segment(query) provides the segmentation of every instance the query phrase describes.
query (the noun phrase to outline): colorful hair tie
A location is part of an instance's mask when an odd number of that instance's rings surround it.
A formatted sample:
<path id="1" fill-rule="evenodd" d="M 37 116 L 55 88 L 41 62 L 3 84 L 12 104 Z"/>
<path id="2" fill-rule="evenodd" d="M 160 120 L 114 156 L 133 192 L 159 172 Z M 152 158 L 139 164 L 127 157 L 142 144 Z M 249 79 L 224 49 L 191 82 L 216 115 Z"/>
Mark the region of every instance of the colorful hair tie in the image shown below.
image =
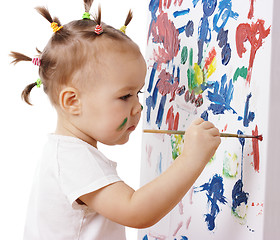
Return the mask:
<path id="1" fill-rule="evenodd" d="M 103 30 L 101 25 L 96 25 L 94 32 L 99 35 L 104 32 L 103 31 Z"/>
<path id="2" fill-rule="evenodd" d="M 83 19 L 90 19 L 90 13 L 89 12 L 85 12 L 83 15 Z"/>
<path id="3" fill-rule="evenodd" d="M 125 34 L 126 34 L 126 30 L 127 26 L 123 25 L 119 30 Z"/>
<path id="4" fill-rule="evenodd" d="M 41 65 L 41 61 L 40 58 L 33 58 L 32 61 L 33 64 L 37 66 L 40 66 Z"/>
<path id="5" fill-rule="evenodd" d="M 40 78 L 38 78 L 36 82 L 36 85 L 39 89 L 42 84 L 42 82 Z"/>
<path id="6" fill-rule="evenodd" d="M 56 22 L 52 22 L 51 25 L 52 30 L 53 28 L 53 32 L 57 32 L 58 31 L 62 28 L 64 27 L 62 26 L 58 27 L 58 24 Z"/>

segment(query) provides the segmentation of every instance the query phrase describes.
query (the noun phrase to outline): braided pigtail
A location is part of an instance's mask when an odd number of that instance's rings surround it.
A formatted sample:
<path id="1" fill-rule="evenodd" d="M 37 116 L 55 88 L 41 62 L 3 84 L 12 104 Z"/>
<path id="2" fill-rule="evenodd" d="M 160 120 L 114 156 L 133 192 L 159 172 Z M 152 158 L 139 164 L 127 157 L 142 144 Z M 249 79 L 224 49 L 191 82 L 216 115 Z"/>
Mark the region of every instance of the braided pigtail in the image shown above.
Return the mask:
<path id="1" fill-rule="evenodd" d="M 16 64 L 21 61 L 31 61 L 34 65 L 39 66 L 41 65 L 41 61 L 40 58 L 36 57 L 37 58 L 32 58 L 20 53 L 16 52 L 11 51 L 10 56 L 14 58 L 14 59 L 11 63 L 15 65 Z"/>
<path id="2" fill-rule="evenodd" d="M 133 16 L 132 12 L 133 11 L 129 10 L 127 17 L 124 24 L 120 29 L 120 31 L 124 33 L 125 35 L 126 33 L 126 29 L 131 20 L 132 20 Z"/>

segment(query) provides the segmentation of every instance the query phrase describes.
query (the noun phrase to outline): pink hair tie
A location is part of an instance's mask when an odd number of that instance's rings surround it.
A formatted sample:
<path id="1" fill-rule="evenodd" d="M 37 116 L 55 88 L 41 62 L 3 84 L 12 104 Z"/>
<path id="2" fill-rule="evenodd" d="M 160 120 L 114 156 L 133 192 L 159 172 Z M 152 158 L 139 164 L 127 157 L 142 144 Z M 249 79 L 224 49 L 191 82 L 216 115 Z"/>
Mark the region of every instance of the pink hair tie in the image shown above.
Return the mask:
<path id="1" fill-rule="evenodd" d="M 102 26 L 100 25 L 96 25 L 94 32 L 99 35 L 103 32 Z"/>
<path id="2" fill-rule="evenodd" d="M 41 61 L 40 58 L 33 58 L 32 61 L 33 64 L 37 66 L 40 66 L 41 65 Z"/>

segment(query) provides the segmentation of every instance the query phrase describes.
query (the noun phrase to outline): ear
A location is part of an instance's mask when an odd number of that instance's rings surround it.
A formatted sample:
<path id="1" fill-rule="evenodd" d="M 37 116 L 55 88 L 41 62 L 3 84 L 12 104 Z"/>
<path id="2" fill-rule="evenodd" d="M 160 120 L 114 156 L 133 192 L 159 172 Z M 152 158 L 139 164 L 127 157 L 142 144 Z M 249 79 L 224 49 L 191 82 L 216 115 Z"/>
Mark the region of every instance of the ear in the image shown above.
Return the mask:
<path id="1" fill-rule="evenodd" d="M 63 111 L 73 115 L 79 115 L 81 112 L 81 101 L 79 91 L 75 88 L 71 87 L 67 87 L 63 89 L 62 89 L 59 96 L 59 102 L 60 106 Z"/>

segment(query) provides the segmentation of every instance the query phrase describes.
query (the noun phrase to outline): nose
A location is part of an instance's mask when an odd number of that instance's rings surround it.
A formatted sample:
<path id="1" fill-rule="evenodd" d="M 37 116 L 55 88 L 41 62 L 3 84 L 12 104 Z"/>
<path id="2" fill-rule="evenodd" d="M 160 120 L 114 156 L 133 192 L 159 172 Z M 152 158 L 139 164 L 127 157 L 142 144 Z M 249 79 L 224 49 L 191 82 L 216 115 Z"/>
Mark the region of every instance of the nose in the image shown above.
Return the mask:
<path id="1" fill-rule="evenodd" d="M 138 114 L 142 112 L 141 111 L 143 110 L 143 107 L 139 101 L 137 101 L 132 110 L 132 114 L 133 116 Z"/>

